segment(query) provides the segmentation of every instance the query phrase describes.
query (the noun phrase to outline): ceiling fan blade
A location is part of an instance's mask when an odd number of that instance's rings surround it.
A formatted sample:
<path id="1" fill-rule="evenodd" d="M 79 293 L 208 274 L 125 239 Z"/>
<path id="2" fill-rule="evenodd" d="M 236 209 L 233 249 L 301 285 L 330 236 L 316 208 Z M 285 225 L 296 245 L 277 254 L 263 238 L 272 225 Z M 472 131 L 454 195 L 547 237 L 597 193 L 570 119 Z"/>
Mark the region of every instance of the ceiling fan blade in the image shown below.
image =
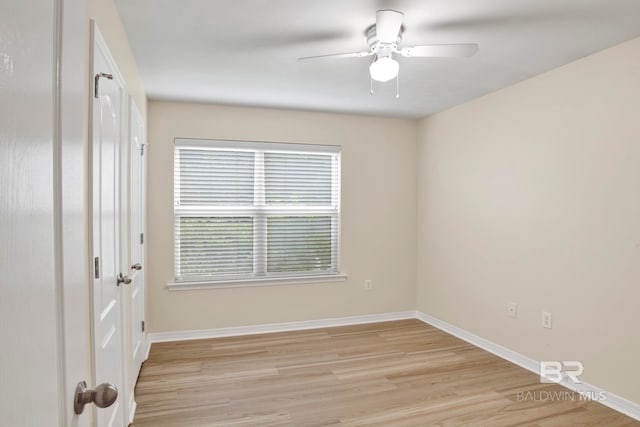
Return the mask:
<path id="1" fill-rule="evenodd" d="M 349 58 L 353 58 L 364 57 L 373 55 L 373 52 L 369 51 L 363 51 L 361 52 L 343 53 L 312 56 L 298 58 L 298 61 L 308 60 L 315 59 L 321 59 L 326 58 L 330 59 Z"/>
<path id="2" fill-rule="evenodd" d="M 384 43 L 396 43 L 402 25 L 403 13 L 393 10 L 380 10 L 376 12 L 376 36 L 379 42 Z"/>
<path id="3" fill-rule="evenodd" d="M 411 46 L 405 47 L 400 50 L 400 54 L 405 57 L 468 57 L 473 56 L 479 49 L 478 44 L 468 43 L 466 44 L 441 44 L 427 45 Z"/>

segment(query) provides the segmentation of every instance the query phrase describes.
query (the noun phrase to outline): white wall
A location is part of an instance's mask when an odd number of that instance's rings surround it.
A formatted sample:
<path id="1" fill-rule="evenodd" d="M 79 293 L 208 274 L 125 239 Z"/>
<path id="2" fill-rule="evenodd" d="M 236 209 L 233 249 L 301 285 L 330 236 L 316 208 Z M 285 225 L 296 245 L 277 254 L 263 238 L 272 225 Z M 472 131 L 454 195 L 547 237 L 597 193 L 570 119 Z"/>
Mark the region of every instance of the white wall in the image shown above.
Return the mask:
<path id="1" fill-rule="evenodd" d="M 537 360 L 581 360 L 585 366 L 583 380 L 640 403 L 640 316 L 640 39 L 636 39 L 421 121 L 419 135 L 419 200 L 418 309 Z M 505 316 L 506 301 L 519 303 L 519 316 L 516 320 Z M 541 327 L 541 310 L 553 311 L 553 330 Z"/>
<path id="2" fill-rule="evenodd" d="M 149 102 L 148 207 L 147 271 L 148 275 L 148 322 L 151 332 L 201 329 L 315 319 L 410 310 L 415 308 L 416 206 L 416 145 L 417 125 L 415 121 L 329 114 L 163 102 Z M 168 292 L 165 285 L 174 278 L 173 253 L 173 145 L 175 137 L 292 142 L 316 144 L 338 144 L 342 146 L 341 269 L 350 276 L 345 283 L 234 288 Z M 372 279 L 374 290 L 363 291 L 364 279 Z"/>

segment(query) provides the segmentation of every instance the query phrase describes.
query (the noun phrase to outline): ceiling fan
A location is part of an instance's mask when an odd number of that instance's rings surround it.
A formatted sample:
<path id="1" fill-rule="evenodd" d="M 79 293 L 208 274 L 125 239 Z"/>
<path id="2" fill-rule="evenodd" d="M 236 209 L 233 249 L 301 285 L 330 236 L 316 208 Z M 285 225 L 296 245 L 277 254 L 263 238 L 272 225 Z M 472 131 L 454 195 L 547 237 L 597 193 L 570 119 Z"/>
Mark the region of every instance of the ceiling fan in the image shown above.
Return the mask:
<path id="1" fill-rule="evenodd" d="M 297 60 L 304 60 L 328 58 L 356 58 L 370 56 L 374 57 L 369 69 L 371 79 L 380 82 L 387 82 L 399 76 L 399 64 L 394 58 L 394 54 L 409 58 L 414 57 L 470 57 L 478 51 L 478 45 L 473 43 L 453 44 L 435 44 L 399 47 L 402 37 L 403 29 L 402 25 L 403 13 L 395 10 L 377 10 L 376 15 L 376 23 L 370 26 L 366 31 L 367 43 L 370 49 L 365 51 L 302 57 Z"/>

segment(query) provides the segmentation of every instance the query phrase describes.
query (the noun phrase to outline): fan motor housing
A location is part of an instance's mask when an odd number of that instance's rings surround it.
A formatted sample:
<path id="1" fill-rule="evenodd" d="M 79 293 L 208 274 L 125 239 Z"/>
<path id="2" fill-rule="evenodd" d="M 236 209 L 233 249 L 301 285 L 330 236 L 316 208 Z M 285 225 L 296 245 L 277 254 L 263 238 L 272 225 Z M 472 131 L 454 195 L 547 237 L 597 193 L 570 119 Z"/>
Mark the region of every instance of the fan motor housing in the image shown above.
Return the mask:
<path id="1" fill-rule="evenodd" d="M 365 35 L 367 38 L 367 43 L 372 49 L 377 44 L 379 44 L 377 37 L 376 28 L 376 24 L 372 24 L 372 25 L 368 27 L 365 31 Z M 402 35 L 404 31 L 404 26 L 401 26 L 400 30 L 398 34 L 398 37 L 394 44 L 398 45 L 402 40 Z"/>

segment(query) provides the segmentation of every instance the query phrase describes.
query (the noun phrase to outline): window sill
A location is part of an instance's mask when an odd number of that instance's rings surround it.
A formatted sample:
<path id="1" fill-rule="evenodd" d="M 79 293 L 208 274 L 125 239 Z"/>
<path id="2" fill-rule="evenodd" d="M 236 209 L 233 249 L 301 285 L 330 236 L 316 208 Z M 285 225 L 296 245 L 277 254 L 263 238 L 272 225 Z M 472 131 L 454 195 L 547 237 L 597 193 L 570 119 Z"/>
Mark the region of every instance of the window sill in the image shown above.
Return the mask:
<path id="1" fill-rule="evenodd" d="M 215 281 L 174 282 L 168 282 L 167 287 L 169 291 L 175 291 L 222 288 L 251 287 L 289 285 L 314 284 L 338 282 L 345 282 L 348 276 L 345 274 L 336 274 L 334 275 L 302 276 L 271 278 L 257 279 L 248 279 Z"/>

